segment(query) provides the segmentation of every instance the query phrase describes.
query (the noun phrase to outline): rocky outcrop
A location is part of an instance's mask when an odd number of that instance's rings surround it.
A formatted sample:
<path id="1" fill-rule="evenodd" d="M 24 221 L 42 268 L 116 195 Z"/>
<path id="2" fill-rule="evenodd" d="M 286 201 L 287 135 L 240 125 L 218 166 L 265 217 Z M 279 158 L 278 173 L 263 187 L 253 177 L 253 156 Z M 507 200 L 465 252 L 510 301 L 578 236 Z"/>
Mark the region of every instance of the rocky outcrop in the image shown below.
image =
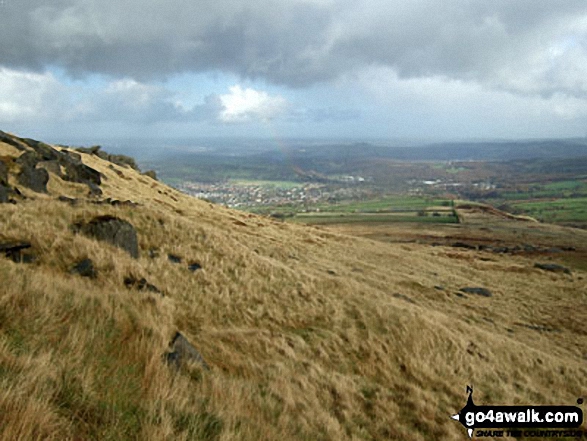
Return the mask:
<path id="1" fill-rule="evenodd" d="M 0 142 L 10 145 L 21 151 L 25 151 L 26 147 L 24 146 L 11 136 L 6 133 L 2 131 L 0 131 Z"/>
<path id="2" fill-rule="evenodd" d="M 137 232 L 133 225 L 126 221 L 110 215 L 103 215 L 95 218 L 85 224 L 75 224 L 73 228 L 75 231 L 98 240 L 107 242 L 126 251 L 134 258 L 138 258 L 139 254 Z"/>
<path id="3" fill-rule="evenodd" d="M 96 155 L 102 159 L 123 167 L 129 167 L 139 171 L 139 168 L 135 162 L 134 158 L 124 155 L 116 154 L 110 154 L 101 150 L 101 146 L 96 145 L 88 148 L 82 147 L 76 148 L 76 151 L 82 153 Z"/>
<path id="4" fill-rule="evenodd" d="M 20 141 L 30 149 L 24 151 L 15 161 L 20 167 L 20 172 L 18 175 L 18 182 L 22 185 L 36 192 L 47 192 L 46 185 L 49 179 L 49 171 L 64 180 L 88 185 L 91 194 L 101 194 L 99 187 L 101 183 L 101 174 L 81 161 L 81 156 L 77 153 L 66 151 L 60 151 L 44 143 L 30 139 L 21 139 Z"/>

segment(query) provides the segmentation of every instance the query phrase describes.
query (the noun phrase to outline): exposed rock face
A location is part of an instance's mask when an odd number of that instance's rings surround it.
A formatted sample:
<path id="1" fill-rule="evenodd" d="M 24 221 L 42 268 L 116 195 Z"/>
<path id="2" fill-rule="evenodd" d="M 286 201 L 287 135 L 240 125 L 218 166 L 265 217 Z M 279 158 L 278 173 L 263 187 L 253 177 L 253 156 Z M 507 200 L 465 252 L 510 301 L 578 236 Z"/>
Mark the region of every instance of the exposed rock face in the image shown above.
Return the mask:
<path id="1" fill-rule="evenodd" d="M 49 178 L 48 171 L 67 181 L 81 183 L 88 185 L 92 194 L 101 194 L 99 187 L 101 183 L 101 174 L 97 171 L 85 165 L 81 160 L 81 156 L 76 153 L 64 151 L 59 151 L 46 144 L 30 139 L 22 139 L 21 142 L 33 150 L 27 150 L 14 161 L 21 166 L 21 171 L 19 175 L 19 183 L 37 192 L 46 192 L 46 184 Z"/>
<path id="2" fill-rule="evenodd" d="M 0 131 L 0 141 L 12 146 L 16 148 L 21 151 L 25 151 L 25 147 L 3 131 Z"/>
<path id="3" fill-rule="evenodd" d="M 94 218 L 86 224 L 82 225 L 75 225 L 74 229 L 86 235 L 102 241 L 108 242 L 128 252 L 134 258 L 138 258 L 139 254 L 137 233 L 133 225 L 126 221 L 112 216 L 107 215 Z"/>
<path id="4" fill-rule="evenodd" d="M 101 147 L 97 145 L 87 148 L 81 147 L 75 149 L 79 152 L 87 154 L 92 154 L 97 156 L 104 160 L 108 161 L 120 166 L 124 167 L 128 166 L 136 170 L 139 170 L 138 166 L 133 158 L 125 155 L 110 154 L 101 150 Z"/>
<path id="5" fill-rule="evenodd" d="M 167 363 L 176 368 L 180 368 L 185 362 L 195 362 L 201 365 L 204 369 L 209 370 L 209 367 L 199 352 L 180 332 L 177 331 L 170 344 L 172 352 L 166 354 L 165 357 Z"/>
<path id="6" fill-rule="evenodd" d="M 16 158 L 15 162 L 23 167 L 35 167 L 42 159 L 36 152 L 32 151 L 26 151 L 17 158 Z"/>
<path id="7" fill-rule="evenodd" d="M 6 203 L 10 201 L 9 195 L 10 193 L 10 188 L 0 183 L 0 203 Z"/>
<path id="8" fill-rule="evenodd" d="M 69 152 L 61 154 L 60 163 L 65 169 L 65 174 L 62 179 L 72 182 L 84 183 L 90 185 L 90 183 L 97 185 L 101 185 L 101 176 L 99 172 L 82 163 L 80 155 L 72 152 Z"/>
<path id="9" fill-rule="evenodd" d="M 5 161 L 0 160 L 0 184 L 8 185 L 8 168 L 4 162 Z"/>
<path id="10" fill-rule="evenodd" d="M 464 287 L 466 288 L 461 288 L 460 291 L 464 293 L 473 294 L 479 295 L 485 297 L 492 297 L 492 295 L 491 291 L 485 288 L 479 287 Z"/>
<path id="11" fill-rule="evenodd" d="M 9 202 L 10 187 L 8 185 L 8 169 L 5 163 L 0 159 L 0 203 L 4 203 Z"/>
<path id="12" fill-rule="evenodd" d="M 49 145 L 42 142 L 27 138 L 22 138 L 21 141 L 32 149 L 37 155 L 40 159 L 38 160 L 54 160 L 58 159 L 61 153 Z"/>
<path id="13" fill-rule="evenodd" d="M 41 168 L 37 168 L 33 166 L 29 165 L 23 165 L 22 169 L 18 176 L 18 182 L 22 185 L 36 192 L 41 193 L 47 193 L 47 184 L 49 180 L 49 174 L 46 169 Z"/>

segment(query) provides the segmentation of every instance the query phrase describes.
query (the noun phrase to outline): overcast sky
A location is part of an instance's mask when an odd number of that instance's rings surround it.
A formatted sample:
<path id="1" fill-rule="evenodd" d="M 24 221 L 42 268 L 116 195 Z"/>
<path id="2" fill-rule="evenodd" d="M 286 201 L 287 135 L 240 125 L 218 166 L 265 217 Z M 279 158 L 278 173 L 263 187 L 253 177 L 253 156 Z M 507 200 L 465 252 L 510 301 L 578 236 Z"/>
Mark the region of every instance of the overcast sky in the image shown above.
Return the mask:
<path id="1" fill-rule="evenodd" d="M 213 136 L 400 138 L 521 138 L 587 136 L 587 2 L 583 0 L 101 0 L 0 0 L 0 129 L 27 136 L 53 138 L 139 136 L 166 137 Z"/>

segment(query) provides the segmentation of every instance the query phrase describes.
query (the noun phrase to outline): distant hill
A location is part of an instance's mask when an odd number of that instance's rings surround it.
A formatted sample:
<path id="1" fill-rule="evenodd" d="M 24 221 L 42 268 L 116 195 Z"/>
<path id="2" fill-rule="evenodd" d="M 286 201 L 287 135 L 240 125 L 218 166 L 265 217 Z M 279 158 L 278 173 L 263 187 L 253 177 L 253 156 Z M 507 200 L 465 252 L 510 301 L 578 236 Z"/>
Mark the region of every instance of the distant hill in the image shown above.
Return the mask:
<path id="1" fill-rule="evenodd" d="M 461 225 L 383 227 L 358 233 L 282 223 L 273 219 L 232 210 L 191 198 L 139 171 L 130 160 L 101 152 L 60 147 L 2 132 L 0 136 L 0 411 L 0 439 L 84 440 L 89 439 L 202 440 L 466 440 L 464 427 L 449 417 L 466 405 L 466 385 L 473 385 L 477 404 L 575 405 L 579 397 L 586 397 L 587 359 L 587 267 L 587 232 L 518 220 L 485 206 L 457 205 Z M 585 147 L 569 144 L 566 151 Z"/>

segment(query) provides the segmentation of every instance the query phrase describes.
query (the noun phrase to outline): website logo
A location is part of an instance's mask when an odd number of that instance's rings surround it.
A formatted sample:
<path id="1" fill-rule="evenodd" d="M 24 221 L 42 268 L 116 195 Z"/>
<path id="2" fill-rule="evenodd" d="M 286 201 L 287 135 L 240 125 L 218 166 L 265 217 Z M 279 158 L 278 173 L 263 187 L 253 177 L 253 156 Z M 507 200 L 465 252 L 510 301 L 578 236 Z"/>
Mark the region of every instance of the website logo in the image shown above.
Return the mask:
<path id="1" fill-rule="evenodd" d="M 539 436 L 544 438 L 551 437 L 582 437 L 583 432 L 577 429 L 583 424 L 583 412 L 578 406 L 478 406 L 473 401 L 472 395 L 473 391 L 472 387 L 467 386 L 468 399 L 466 405 L 456 414 L 450 418 L 460 422 L 467 430 L 470 438 L 474 433 L 478 436 L 488 437 L 511 436 L 517 437 L 522 436 L 530 437 Z M 535 430 L 537 429 L 568 429 L 566 430 Z M 577 399 L 577 404 L 583 404 L 583 399 Z M 485 431 L 477 429 L 490 429 Z"/>

